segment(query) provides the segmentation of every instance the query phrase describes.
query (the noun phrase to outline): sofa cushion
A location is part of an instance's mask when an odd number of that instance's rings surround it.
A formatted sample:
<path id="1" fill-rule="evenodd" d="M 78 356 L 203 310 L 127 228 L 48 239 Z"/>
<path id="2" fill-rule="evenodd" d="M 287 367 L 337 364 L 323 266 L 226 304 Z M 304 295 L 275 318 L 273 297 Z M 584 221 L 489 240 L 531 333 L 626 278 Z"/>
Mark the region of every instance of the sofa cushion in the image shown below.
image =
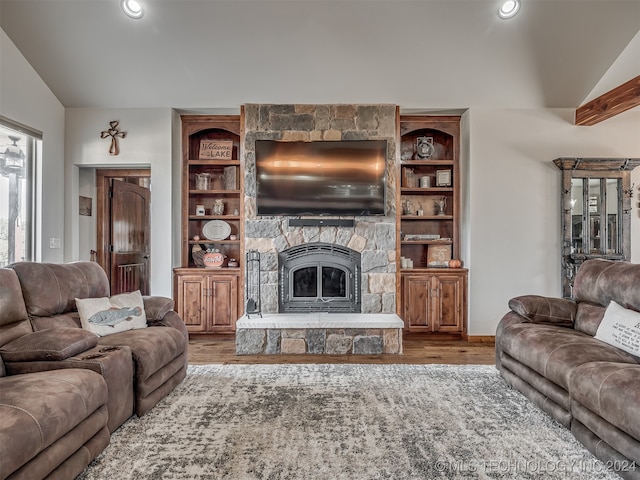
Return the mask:
<path id="1" fill-rule="evenodd" d="M 575 329 L 594 337 L 602 320 L 605 310 L 604 306 L 587 302 L 580 302 L 577 306 L 576 320 L 574 326 Z"/>
<path id="2" fill-rule="evenodd" d="M 109 298 L 105 297 L 97 298 L 75 299 L 80 318 L 82 328 L 99 336 L 103 336 L 133 329 L 146 328 L 147 324 L 143 300 L 140 291 L 115 295 Z"/>
<path id="3" fill-rule="evenodd" d="M 615 362 L 637 364 L 637 359 L 631 355 L 585 334 L 572 329 L 529 323 L 513 324 L 504 329 L 500 340 L 500 348 L 509 355 L 559 386 L 568 391 L 569 378 L 574 369 L 581 364 L 596 361 L 610 361 Z"/>
<path id="4" fill-rule="evenodd" d="M 640 392 L 640 365 L 635 365 L 606 362 L 592 362 L 580 366 L 574 370 L 570 378 L 569 387 L 570 394 L 574 400 L 596 414 L 600 416 L 616 427 L 635 438 L 640 440 L 640 416 L 639 412 Z"/>
<path id="5" fill-rule="evenodd" d="M 28 319 L 27 313 L 19 280 L 16 274 L 13 270 L 5 268 L 0 268 L 0 326 L 18 322 Z"/>
<path id="6" fill-rule="evenodd" d="M 6 344 L 0 348 L 0 354 L 5 361 L 10 362 L 49 361 L 60 361 L 90 349 L 97 345 L 98 339 L 95 334 L 78 328 L 55 328 L 27 334 Z"/>
<path id="7" fill-rule="evenodd" d="M 75 298 L 95 298 L 109 295 L 109 283 L 105 271 L 96 262 L 74 262 L 66 264 L 41 263 L 36 262 L 20 262 L 10 265 L 19 278 L 27 310 L 31 316 L 50 316 L 76 310 Z"/>
<path id="8" fill-rule="evenodd" d="M 135 363 L 135 377 L 138 384 L 143 382 L 156 372 L 187 350 L 187 341 L 180 331 L 167 327 L 149 327 L 143 330 L 131 330 L 99 338 L 99 345 L 125 345 L 130 347 Z"/>
<path id="9" fill-rule="evenodd" d="M 32 325 L 28 319 L 22 321 L 0 326 L 0 346 L 10 342 L 22 336 L 33 332 Z"/>
<path id="10" fill-rule="evenodd" d="M 64 312 L 66 313 L 44 317 L 31 317 L 31 324 L 34 331 L 37 331 L 60 327 L 73 328 L 81 328 L 81 324 L 79 315 L 77 311 Z"/>
<path id="11" fill-rule="evenodd" d="M 597 330 L 595 338 L 609 344 L 621 349 L 635 356 L 640 357 L 640 313 L 622 307 L 614 301 L 611 301 Z"/>
<path id="12" fill-rule="evenodd" d="M 508 304 L 510 309 L 524 317 L 529 321 L 536 323 L 547 324 L 569 327 L 573 326 L 576 314 L 576 303 L 571 300 L 560 298 L 553 298 L 535 295 L 526 295 L 512 298 Z"/>
<path id="13" fill-rule="evenodd" d="M 83 369 L 67 369 L 4 377 L 0 379 L 0 416 L 3 426 L 0 430 L 0 478 L 4 478 L 36 456 L 40 452 L 72 430 L 107 402 L 107 387 L 103 378 L 97 373 Z M 106 425 L 106 409 L 101 422 Z"/>
<path id="14" fill-rule="evenodd" d="M 16 274 L 13 270 L 6 268 L 0 268 L 0 346 L 12 341 L 21 336 L 33 331 L 26 309 L 19 280 Z"/>
<path id="15" fill-rule="evenodd" d="M 615 261 L 600 259 L 591 259 L 584 262 L 579 268 L 574 281 L 574 296 L 577 302 L 588 302 L 608 306 L 612 300 L 625 307 L 640 311 L 640 288 L 636 288 L 640 283 L 640 264 L 634 264 L 629 262 Z"/>

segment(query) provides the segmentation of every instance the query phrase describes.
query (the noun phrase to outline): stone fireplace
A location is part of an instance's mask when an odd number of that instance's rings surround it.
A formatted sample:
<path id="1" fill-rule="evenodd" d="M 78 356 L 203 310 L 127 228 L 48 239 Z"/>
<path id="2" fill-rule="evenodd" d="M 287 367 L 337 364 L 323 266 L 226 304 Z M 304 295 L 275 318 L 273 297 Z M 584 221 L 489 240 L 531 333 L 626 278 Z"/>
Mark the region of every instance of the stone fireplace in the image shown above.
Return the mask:
<path id="1" fill-rule="evenodd" d="M 249 104 L 245 106 L 244 181 L 245 252 L 255 251 L 260 253 L 260 300 L 262 317 L 241 318 L 236 325 L 236 350 L 238 354 L 286 353 L 370 354 L 402 353 L 402 322 L 396 314 L 396 164 L 396 111 L 394 105 L 265 105 Z M 256 183 L 255 140 L 302 141 L 368 140 L 386 140 L 385 216 L 349 216 L 316 218 L 289 216 L 256 216 Z"/>
<path id="2" fill-rule="evenodd" d="M 261 305 L 263 313 L 277 313 L 281 311 L 282 301 L 279 265 L 279 257 L 286 249 L 318 242 L 347 248 L 360 255 L 360 280 L 357 294 L 361 313 L 396 313 L 396 264 L 395 205 L 396 191 L 395 142 L 395 105 L 267 105 L 247 104 L 245 108 L 245 142 L 244 146 L 245 196 L 245 251 L 260 251 L 261 263 Z M 386 183 L 386 214 L 382 216 L 330 217 L 350 220 L 350 226 L 333 225 L 328 221 L 326 225 L 300 224 L 289 221 L 301 217 L 271 216 L 256 216 L 255 140 L 306 141 L 356 140 L 387 140 Z"/>

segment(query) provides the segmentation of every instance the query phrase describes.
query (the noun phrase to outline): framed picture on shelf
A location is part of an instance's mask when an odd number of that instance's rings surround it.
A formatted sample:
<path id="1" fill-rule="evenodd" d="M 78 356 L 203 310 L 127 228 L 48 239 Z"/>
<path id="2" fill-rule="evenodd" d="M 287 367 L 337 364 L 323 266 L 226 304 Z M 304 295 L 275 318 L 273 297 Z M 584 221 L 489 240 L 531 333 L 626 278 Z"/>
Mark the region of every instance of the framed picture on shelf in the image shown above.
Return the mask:
<path id="1" fill-rule="evenodd" d="M 452 257 L 452 246 L 449 244 L 445 245 L 429 245 L 427 252 L 427 267 L 447 267 L 449 261 Z"/>
<path id="2" fill-rule="evenodd" d="M 452 186 L 452 179 L 451 170 L 436 170 L 436 186 L 443 187 L 447 187 Z"/>

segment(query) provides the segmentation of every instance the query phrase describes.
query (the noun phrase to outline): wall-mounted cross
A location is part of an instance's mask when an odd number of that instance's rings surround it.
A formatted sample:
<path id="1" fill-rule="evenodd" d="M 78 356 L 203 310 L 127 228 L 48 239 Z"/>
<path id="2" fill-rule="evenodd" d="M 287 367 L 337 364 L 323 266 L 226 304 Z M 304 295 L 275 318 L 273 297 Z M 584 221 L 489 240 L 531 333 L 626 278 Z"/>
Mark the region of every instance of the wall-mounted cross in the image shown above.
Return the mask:
<path id="1" fill-rule="evenodd" d="M 118 145 L 117 138 L 126 138 L 126 132 L 122 132 L 118 130 L 119 121 L 109 121 L 110 129 L 101 132 L 101 138 L 111 137 L 111 142 L 109 150 L 109 154 L 114 156 L 119 154 L 119 149 Z"/>

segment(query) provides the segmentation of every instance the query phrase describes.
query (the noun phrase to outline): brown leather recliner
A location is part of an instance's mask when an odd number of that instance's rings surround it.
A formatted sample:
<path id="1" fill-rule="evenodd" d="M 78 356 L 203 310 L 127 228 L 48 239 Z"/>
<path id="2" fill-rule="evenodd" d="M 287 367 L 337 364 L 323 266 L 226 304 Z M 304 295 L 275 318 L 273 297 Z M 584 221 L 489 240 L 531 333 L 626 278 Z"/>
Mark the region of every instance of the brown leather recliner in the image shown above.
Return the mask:
<path id="1" fill-rule="evenodd" d="M 125 331 L 97 338 L 97 350 L 91 350 L 69 362 L 86 366 L 86 362 L 95 361 L 101 362 L 120 350 L 130 350 L 133 360 L 133 396 L 135 413 L 141 417 L 181 382 L 186 375 L 187 362 L 188 334 L 184 323 L 173 309 L 173 299 L 156 296 L 143 297 L 148 328 Z M 77 262 L 62 264 L 19 262 L 10 266 L 16 273 L 19 279 L 27 311 L 35 334 L 43 332 L 56 333 L 50 329 L 81 329 L 79 316 L 75 303 L 75 298 L 87 298 L 108 297 L 110 290 L 108 279 L 103 269 L 96 262 Z M 43 366 L 13 361 L 5 362 L 12 373 L 30 371 Z M 118 402 L 122 401 L 122 396 L 118 395 Z"/>
<path id="2" fill-rule="evenodd" d="M 569 429 L 584 446 L 624 478 L 640 480 L 640 357 L 595 338 L 608 306 L 612 300 L 630 310 L 640 311 L 640 264 L 600 259 L 589 259 L 582 264 L 575 278 L 574 287 L 575 300 L 529 295 L 512 298 L 509 303 L 510 311 L 501 319 L 496 332 L 496 363 L 502 377 L 560 423 Z"/>
<path id="3" fill-rule="evenodd" d="M 83 471 L 87 466 L 109 443 L 107 399 L 107 384 L 102 376 L 87 369 L 70 369 L 15 375 L 8 375 L 3 361 L 0 355 L 0 479 L 37 479 L 49 476 L 53 478 L 73 478 Z M 33 332 L 27 313 L 17 275 L 10 269 L 0 268 L 0 347 Z M 32 353 L 51 357 L 65 355 L 52 344 L 47 352 Z M 67 345 L 66 349 L 73 349 L 74 345 Z M 76 348 L 84 348 L 79 344 Z"/>
<path id="4" fill-rule="evenodd" d="M 100 337 L 82 328 L 74 299 L 108 297 L 110 288 L 106 274 L 98 264 L 91 262 L 60 264 L 21 262 L 0 270 L 0 404 L 0 480 L 17 478 L 40 479 L 54 473 L 55 478 L 74 478 L 107 446 L 110 434 L 133 414 L 143 415 L 179 384 L 186 375 L 188 335 L 183 322 L 173 309 L 173 300 L 162 297 L 143 297 L 148 327 Z M 85 398 L 84 409 L 78 403 Z"/>

